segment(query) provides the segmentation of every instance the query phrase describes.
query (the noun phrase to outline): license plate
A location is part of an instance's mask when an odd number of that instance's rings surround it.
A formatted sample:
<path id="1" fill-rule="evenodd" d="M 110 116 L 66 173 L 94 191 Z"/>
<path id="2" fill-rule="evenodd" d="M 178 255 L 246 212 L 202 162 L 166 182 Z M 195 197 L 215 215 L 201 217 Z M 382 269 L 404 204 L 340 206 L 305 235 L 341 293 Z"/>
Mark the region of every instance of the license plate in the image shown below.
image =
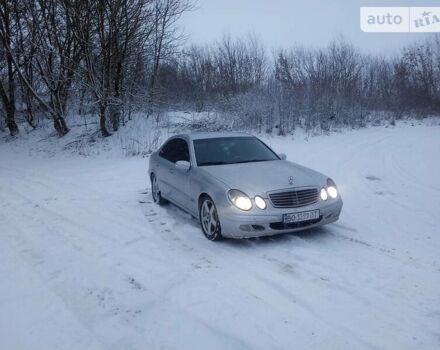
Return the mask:
<path id="1" fill-rule="evenodd" d="M 318 219 L 320 215 L 320 211 L 318 210 L 314 210 L 310 211 L 306 211 L 304 212 L 294 213 L 284 214 L 283 219 L 284 224 L 299 222 L 311 220 Z"/>

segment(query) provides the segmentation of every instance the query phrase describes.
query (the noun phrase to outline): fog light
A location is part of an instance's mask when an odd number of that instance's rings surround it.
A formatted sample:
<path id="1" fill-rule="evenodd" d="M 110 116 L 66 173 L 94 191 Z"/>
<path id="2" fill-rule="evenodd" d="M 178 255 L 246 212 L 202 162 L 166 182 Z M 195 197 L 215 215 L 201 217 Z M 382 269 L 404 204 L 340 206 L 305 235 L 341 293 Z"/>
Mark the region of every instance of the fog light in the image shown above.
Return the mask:
<path id="1" fill-rule="evenodd" d="M 251 231 L 251 226 L 249 225 L 240 225 L 240 230 L 248 232 Z"/>
<path id="2" fill-rule="evenodd" d="M 328 195 L 326 189 L 324 188 L 322 188 L 320 192 L 321 199 L 325 201 L 328 199 Z"/>

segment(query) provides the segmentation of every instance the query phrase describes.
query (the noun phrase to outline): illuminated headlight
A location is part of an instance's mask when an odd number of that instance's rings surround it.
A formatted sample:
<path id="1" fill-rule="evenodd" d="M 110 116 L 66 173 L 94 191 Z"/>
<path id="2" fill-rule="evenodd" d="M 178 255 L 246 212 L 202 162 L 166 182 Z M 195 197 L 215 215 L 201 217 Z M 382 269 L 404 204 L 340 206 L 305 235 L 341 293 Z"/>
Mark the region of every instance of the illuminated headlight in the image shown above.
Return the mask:
<path id="1" fill-rule="evenodd" d="M 238 190 L 231 190 L 228 192 L 228 196 L 231 202 L 238 208 L 242 210 L 247 211 L 251 209 L 252 207 L 252 202 L 250 198 L 247 195 L 242 192 Z"/>
<path id="2" fill-rule="evenodd" d="M 258 196 L 255 196 L 254 200 L 256 205 L 258 208 L 263 210 L 265 209 L 267 205 L 266 206 L 266 202 L 262 197 Z"/>
<path id="3" fill-rule="evenodd" d="M 334 199 L 337 198 L 338 194 L 338 191 L 336 185 L 333 180 L 329 179 L 327 179 L 327 192 L 330 197 Z"/>
<path id="4" fill-rule="evenodd" d="M 327 188 L 328 195 L 332 198 L 334 199 L 337 198 L 338 194 L 338 192 L 336 188 L 336 187 L 331 186 Z"/>
<path id="5" fill-rule="evenodd" d="M 328 199 L 328 195 L 326 189 L 324 188 L 322 188 L 320 192 L 320 196 L 322 200 L 326 201 Z"/>

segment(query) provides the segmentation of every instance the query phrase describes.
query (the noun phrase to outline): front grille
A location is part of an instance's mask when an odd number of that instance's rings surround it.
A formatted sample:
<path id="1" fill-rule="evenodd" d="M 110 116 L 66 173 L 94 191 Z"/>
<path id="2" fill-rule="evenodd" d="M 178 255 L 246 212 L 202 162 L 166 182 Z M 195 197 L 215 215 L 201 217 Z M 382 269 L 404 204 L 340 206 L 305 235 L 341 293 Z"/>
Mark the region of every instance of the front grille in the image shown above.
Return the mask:
<path id="1" fill-rule="evenodd" d="M 274 207 L 279 208 L 296 208 L 306 206 L 317 202 L 318 198 L 318 188 L 311 188 L 309 189 L 301 189 L 269 194 L 269 197 Z"/>

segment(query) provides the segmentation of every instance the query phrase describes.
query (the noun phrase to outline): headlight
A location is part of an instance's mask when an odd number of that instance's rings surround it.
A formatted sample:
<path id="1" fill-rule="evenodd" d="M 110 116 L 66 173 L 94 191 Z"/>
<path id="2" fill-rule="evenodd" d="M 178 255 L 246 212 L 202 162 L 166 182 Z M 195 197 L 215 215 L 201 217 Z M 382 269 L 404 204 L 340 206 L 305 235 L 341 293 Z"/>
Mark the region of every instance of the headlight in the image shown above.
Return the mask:
<path id="1" fill-rule="evenodd" d="M 263 210 L 266 209 L 266 202 L 263 198 L 259 196 L 255 196 L 254 200 L 256 205 L 258 208 Z"/>
<path id="2" fill-rule="evenodd" d="M 338 194 L 338 192 L 336 188 L 336 187 L 331 186 L 327 188 L 328 195 L 332 198 L 334 199 L 337 198 Z"/>
<path id="3" fill-rule="evenodd" d="M 338 194 L 338 191 L 336 185 L 333 180 L 329 179 L 327 179 L 327 192 L 330 197 L 334 199 L 337 198 Z"/>
<path id="4" fill-rule="evenodd" d="M 238 190 L 231 190 L 228 192 L 228 196 L 231 202 L 238 208 L 242 210 L 247 211 L 251 209 L 252 207 L 252 202 L 250 198 L 247 195 L 242 192 Z"/>
<path id="5" fill-rule="evenodd" d="M 320 196 L 323 201 L 324 199 L 324 201 L 328 199 L 328 195 L 326 189 L 324 188 L 322 188 L 320 192 Z"/>

